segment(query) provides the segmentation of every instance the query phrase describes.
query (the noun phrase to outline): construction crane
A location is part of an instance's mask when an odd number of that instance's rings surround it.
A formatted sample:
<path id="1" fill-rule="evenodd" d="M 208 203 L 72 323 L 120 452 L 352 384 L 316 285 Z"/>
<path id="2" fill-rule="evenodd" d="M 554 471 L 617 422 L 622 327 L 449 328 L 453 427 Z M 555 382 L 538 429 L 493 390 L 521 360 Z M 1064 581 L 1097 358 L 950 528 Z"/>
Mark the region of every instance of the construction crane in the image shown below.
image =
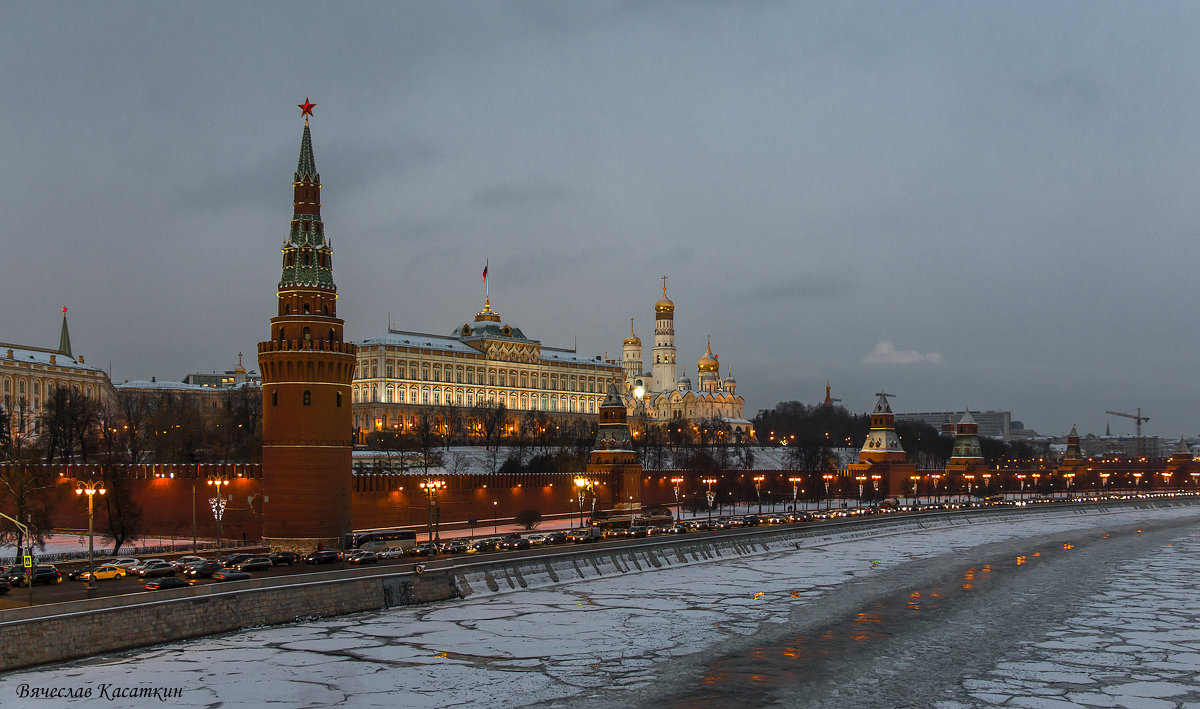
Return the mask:
<path id="1" fill-rule="evenodd" d="M 1105 413 L 1136 420 L 1136 445 L 1137 459 L 1141 459 L 1142 448 L 1141 444 L 1142 438 L 1142 423 L 1150 421 L 1149 417 L 1142 416 L 1140 406 L 1135 414 L 1107 410 Z"/>

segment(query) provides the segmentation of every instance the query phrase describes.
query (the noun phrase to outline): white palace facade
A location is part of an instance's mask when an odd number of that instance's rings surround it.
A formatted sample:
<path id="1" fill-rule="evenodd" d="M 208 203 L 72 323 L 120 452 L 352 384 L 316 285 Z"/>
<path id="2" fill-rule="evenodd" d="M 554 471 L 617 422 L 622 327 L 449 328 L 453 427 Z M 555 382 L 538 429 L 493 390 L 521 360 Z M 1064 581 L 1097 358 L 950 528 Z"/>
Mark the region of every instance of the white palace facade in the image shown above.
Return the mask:
<path id="1" fill-rule="evenodd" d="M 352 386 L 354 425 L 360 439 L 368 432 L 385 430 L 404 431 L 411 427 L 419 413 L 439 414 L 451 407 L 464 409 L 467 418 L 472 408 L 504 406 L 512 413 L 541 412 L 548 414 L 597 415 L 609 384 L 621 384 L 621 365 L 598 356 L 586 356 L 570 350 L 547 347 L 502 320 L 487 298 L 481 312 L 446 336 L 389 329 L 386 334 L 358 342 L 357 370 Z"/>
<path id="2" fill-rule="evenodd" d="M 76 393 L 103 404 L 115 402 L 115 392 L 108 376 L 102 369 L 85 364 L 83 356 L 75 356 L 72 352 L 64 307 L 59 347 L 54 349 L 0 342 L 0 404 L 10 415 L 11 434 L 28 434 L 34 432 L 38 419 L 45 411 L 47 403 L 57 388 L 68 387 Z"/>

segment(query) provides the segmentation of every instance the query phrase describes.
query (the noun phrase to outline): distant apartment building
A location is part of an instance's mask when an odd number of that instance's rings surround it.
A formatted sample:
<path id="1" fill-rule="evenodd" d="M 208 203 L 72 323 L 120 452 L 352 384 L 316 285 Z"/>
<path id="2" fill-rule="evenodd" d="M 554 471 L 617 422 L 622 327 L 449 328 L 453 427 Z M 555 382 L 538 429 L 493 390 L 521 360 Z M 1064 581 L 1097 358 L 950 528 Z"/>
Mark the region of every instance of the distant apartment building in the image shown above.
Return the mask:
<path id="1" fill-rule="evenodd" d="M 972 410 L 970 415 L 978 425 L 978 435 L 1007 441 L 1013 438 L 1013 426 L 1012 415 L 1010 411 L 987 411 L 981 412 Z M 922 422 L 940 430 L 945 422 L 957 423 L 965 414 L 964 410 L 950 411 L 906 413 L 895 413 L 896 423 L 907 422 Z M 1018 430 L 1020 425 L 1018 421 Z"/>

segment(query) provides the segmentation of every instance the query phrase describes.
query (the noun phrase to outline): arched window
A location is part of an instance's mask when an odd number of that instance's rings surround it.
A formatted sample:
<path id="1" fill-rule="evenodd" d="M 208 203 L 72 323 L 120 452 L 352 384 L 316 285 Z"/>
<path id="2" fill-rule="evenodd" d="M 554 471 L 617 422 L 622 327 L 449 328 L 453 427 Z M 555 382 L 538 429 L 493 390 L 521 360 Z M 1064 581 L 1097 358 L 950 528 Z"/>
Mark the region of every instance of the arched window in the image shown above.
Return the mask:
<path id="1" fill-rule="evenodd" d="M 303 340 L 307 342 L 307 341 L 311 341 L 311 335 L 310 328 L 306 325 L 303 329 Z"/>
<path id="2" fill-rule="evenodd" d="M 311 391 L 305 390 L 303 393 L 303 406 L 311 406 Z"/>
<path id="3" fill-rule="evenodd" d="M 311 310 L 310 304 L 306 302 L 306 303 L 303 304 L 303 313 L 306 314 L 310 314 Z"/>

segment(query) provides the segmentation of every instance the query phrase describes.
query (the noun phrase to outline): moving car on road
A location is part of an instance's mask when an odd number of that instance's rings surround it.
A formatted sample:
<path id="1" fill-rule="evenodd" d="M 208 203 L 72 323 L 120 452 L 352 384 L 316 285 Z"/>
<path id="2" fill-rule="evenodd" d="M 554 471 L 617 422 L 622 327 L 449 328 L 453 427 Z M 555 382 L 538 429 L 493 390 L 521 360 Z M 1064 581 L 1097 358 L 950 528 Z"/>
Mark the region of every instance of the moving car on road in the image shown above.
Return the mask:
<path id="1" fill-rule="evenodd" d="M 162 560 L 153 560 L 137 566 L 131 571 L 134 575 L 144 578 L 171 576 L 177 572 L 176 568 L 167 562 Z"/>
<path id="2" fill-rule="evenodd" d="M 219 561 L 212 560 L 207 560 L 195 563 L 185 568 L 182 574 L 189 578 L 211 578 L 214 573 L 224 568 Z"/>
<path id="3" fill-rule="evenodd" d="M 192 582 L 172 576 L 167 576 L 149 580 L 143 587 L 147 590 L 164 590 L 174 588 L 183 588 L 191 586 Z"/>
<path id="4" fill-rule="evenodd" d="M 331 550 L 318 550 L 304 556 L 304 564 L 326 564 L 335 563 L 341 560 L 341 553 Z"/>
<path id="5" fill-rule="evenodd" d="M 239 571 L 247 572 L 252 571 L 266 570 L 272 567 L 272 563 L 269 557 L 265 556 L 252 556 L 247 559 L 235 564 L 231 567 Z"/>
<path id="6" fill-rule="evenodd" d="M 126 569 L 117 566 L 105 564 L 96 568 L 94 575 L 96 580 L 106 580 L 124 577 L 127 573 Z M 89 571 L 85 569 L 75 574 L 75 579 L 85 581 L 91 580 Z"/>

